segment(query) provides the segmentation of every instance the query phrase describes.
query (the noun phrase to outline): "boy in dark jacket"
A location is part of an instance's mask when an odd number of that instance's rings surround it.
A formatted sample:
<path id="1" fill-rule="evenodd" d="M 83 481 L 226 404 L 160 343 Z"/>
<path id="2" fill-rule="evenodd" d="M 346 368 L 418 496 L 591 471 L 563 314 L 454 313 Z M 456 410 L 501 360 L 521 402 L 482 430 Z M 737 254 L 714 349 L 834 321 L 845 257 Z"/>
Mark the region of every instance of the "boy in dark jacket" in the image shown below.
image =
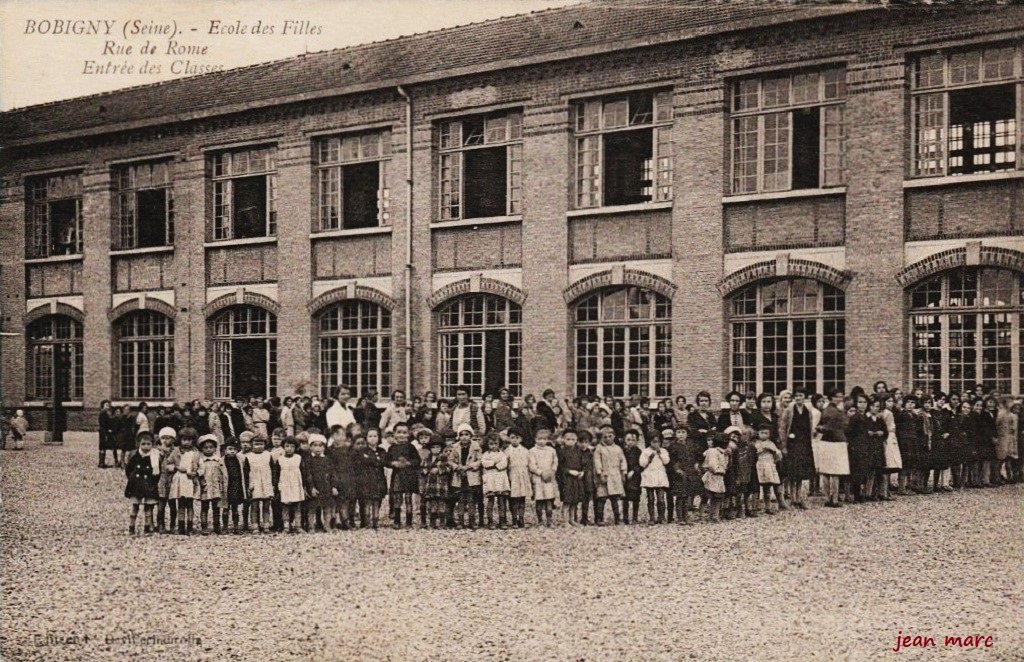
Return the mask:
<path id="1" fill-rule="evenodd" d="M 160 460 L 159 453 L 153 453 L 153 437 L 151 433 L 143 431 L 138 436 L 138 452 L 132 454 L 125 464 L 127 482 L 124 493 L 125 497 L 133 500 L 128 534 L 136 534 L 136 522 L 141 504 L 144 509 L 144 532 L 148 534 L 153 532 L 153 509 L 158 500 L 158 484 L 160 473 Z"/>

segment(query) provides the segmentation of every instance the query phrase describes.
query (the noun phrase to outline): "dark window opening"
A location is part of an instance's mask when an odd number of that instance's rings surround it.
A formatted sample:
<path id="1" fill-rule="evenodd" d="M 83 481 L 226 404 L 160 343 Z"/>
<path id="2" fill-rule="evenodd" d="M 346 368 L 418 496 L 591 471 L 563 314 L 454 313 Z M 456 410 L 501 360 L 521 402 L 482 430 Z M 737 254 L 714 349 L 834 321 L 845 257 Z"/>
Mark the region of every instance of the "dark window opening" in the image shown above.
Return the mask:
<path id="1" fill-rule="evenodd" d="M 464 199 L 465 205 L 464 218 L 476 218 L 507 215 L 507 155 L 505 146 L 492 148 L 469 150 L 464 153 Z"/>
<path id="2" fill-rule="evenodd" d="M 653 147 L 652 142 L 653 130 L 636 130 L 627 132 L 611 133 L 604 135 L 604 170 L 606 174 L 603 195 L 605 205 L 622 205 L 648 202 L 652 201 L 652 189 L 653 185 L 651 168 Z"/>
<path id="3" fill-rule="evenodd" d="M 793 111 L 793 160 L 792 189 L 818 188 L 820 184 L 819 178 L 820 158 L 820 108 L 811 108 Z"/>
<path id="4" fill-rule="evenodd" d="M 343 171 L 343 211 L 344 227 L 348 229 L 375 227 L 379 225 L 378 214 L 379 162 L 372 162 L 344 166 Z"/>
<path id="5" fill-rule="evenodd" d="M 628 98 L 629 117 L 629 125 L 636 125 L 649 124 L 653 122 L 654 104 L 654 95 L 650 92 L 639 92 L 630 94 Z"/>
<path id="6" fill-rule="evenodd" d="M 462 120 L 463 146 L 483 145 L 485 141 L 485 120 L 483 116 L 478 116 Z"/>
<path id="7" fill-rule="evenodd" d="M 167 244 L 167 224 L 166 191 L 162 189 L 138 191 L 136 195 L 137 233 L 136 247 L 141 248 L 163 246 Z"/>
<path id="8" fill-rule="evenodd" d="M 496 393 L 503 387 L 508 386 L 505 382 L 506 358 L 506 331 L 499 330 L 495 331 L 486 331 L 485 336 L 485 350 L 484 361 L 485 369 L 483 389 L 483 393 Z"/>
<path id="9" fill-rule="evenodd" d="M 267 392 L 267 339 L 236 339 L 231 341 L 231 397 L 265 397 Z"/>
<path id="10" fill-rule="evenodd" d="M 77 223 L 78 206 L 76 200 L 63 200 L 49 203 L 49 219 L 50 225 L 51 255 L 70 255 L 78 252 Z"/>
<path id="11" fill-rule="evenodd" d="M 267 236 L 267 186 L 265 174 L 256 177 L 237 178 L 232 180 L 234 217 L 233 222 L 233 237 L 238 239 Z"/>
<path id="12" fill-rule="evenodd" d="M 965 174 L 1012 169 L 1016 167 L 1016 106 L 1014 85 L 1002 85 L 953 91 L 949 92 L 949 174 Z"/>

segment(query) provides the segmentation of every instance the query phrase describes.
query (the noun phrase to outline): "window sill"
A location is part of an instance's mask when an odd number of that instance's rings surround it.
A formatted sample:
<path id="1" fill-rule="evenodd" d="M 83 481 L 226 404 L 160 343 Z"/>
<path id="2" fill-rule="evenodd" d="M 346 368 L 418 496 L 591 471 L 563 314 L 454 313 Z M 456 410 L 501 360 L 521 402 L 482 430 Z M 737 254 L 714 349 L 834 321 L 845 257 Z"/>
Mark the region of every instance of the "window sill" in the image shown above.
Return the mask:
<path id="1" fill-rule="evenodd" d="M 1024 171 L 1018 170 L 978 174 L 922 177 L 904 180 L 903 188 L 915 188 L 952 185 L 964 183 L 995 181 L 1015 179 L 1024 179 Z"/>
<path id="2" fill-rule="evenodd" d="M 209 241 L 204 243 L 204 248 L 219 248 L 239 246 L 273 244 L 277 244 L 277 236 L 269 237 L 257 237 L 241 239 L 233 239 Z"/>
<path id="3" fill-rule="evenodd" d="M 158 246 L 156 247 L 150 247 L 130 249 L 122 249 L 110 250 L 109 254 L 114 257 L 119 256 L 125 256 L 162 253 L 172 253 L 174 250 L 174 246 Z"/>
<path id="4" fill-rule="evenodd" d="M 471 227 L 481 225 L 488 225 L 508 223 L 521 223 L 523 218 L 521 214 L 511 215 L 453 220 L 432 222 L 430 225 L 430 230 L 461 227 Z"/>
<path id="5" fill-rule="evenodd" d="M 583 216 L 605 215 L 658 210 L 670 210 L 673 206 L 673 201 L 665 201 L 663 202 L 653 202 L 632 204 L 579 209 L 570 210 L 565 213 L 568 218 Z"/>
<path id="6" fill-rule="evenodd" d="M 845 186 L 838 187 L 809 189 L 796 189 L 785 191 L 731 195 L 725 196 L 721 199 L 723 204 L 728 204 L 768 200 L 811 197 L 815 197 L 839 195 L 845 195 L 847 190 Z"/>
<path id="7" fill-rule="evenodd" d="M 174 400 L 156 400 L 144 399 L 128 400 L 120 399 L 118 400 L 111 400 L 111 406 L 120 408 L 126 405 L 133 407 L 137 407 L 140 402 L 146 402 L 149 407 L 170 407 L 174 405 Z"/>
<path id="8" fill-rule="evenodd" d="M 27 258 L 22 261 L 26 264 L 42 264 L 51 263 L 74 262 L 83 260 L 83 254 L 79 253 L 80 254 L 54 256 L 38 258 Z"/>
<path id="9" fill-rule="evenodd" d="M 32 401 L 25 401 L 21 403 L 21 406 L 26 407 L 30 407 L 52 409 L 53 402 L 49 400 L 44 401 L 38 400 Z M 64 407 L 83 407 L 83 401 L 64 401 Z"/>
<path id="10" fill-rule="evenodd" d="M 389 234 L 393 231 L 391 226 L 381 226 L 377 227 L 344 229 L 314 232 L 309 235 L 310 240 L 344 237 Z"/>

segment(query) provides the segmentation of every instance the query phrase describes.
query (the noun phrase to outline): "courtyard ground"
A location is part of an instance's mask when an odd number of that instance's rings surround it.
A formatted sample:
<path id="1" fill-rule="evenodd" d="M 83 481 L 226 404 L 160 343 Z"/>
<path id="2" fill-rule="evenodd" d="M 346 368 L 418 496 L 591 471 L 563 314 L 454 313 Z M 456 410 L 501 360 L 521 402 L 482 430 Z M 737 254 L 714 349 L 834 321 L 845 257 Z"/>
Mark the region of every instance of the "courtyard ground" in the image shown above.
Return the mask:
<path id="1" fill-rule="evenodd" d="M 705 660 L 1024 659 L 1024 488 L 1017 486 L 902 499 L 893 502 L 825 510 L 815 501 L 810 511 L 715 524 L 500 531 L 366 531 L 295 535 L 127 537 L 122 471 L 95 469 L 95 435 L 73 434 L 62 448 L 30 442 L 25 452 L 0 451 L 3 510 L 0 526 L 0 657 L 4 660 L 164 659 L 363 660 L 691 659 Z M 991 635 L 991 647 L 971 650 L 943 645 L 945 635 Z M 899 634 L 936 638 L 935 647 L 893 651 Z"/>

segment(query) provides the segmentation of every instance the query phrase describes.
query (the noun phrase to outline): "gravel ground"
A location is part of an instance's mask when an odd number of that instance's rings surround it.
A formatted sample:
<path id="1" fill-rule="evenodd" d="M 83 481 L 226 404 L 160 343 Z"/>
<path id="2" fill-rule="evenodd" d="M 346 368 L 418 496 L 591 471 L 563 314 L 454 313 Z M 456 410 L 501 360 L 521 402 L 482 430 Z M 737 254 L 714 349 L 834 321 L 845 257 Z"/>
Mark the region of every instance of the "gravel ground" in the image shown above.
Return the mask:
<path id="1" fill-rule="evenodd" d="M 2 589 L 0 655 L 4 660 L 155 659 L 675 659 L 736 660 L 745 659 L 856 660 L 892 657 L 897 633 L 936 637 L 937 647 L 897 653 L 901 659 L 1024 659 L 1024 490 L 1021 486 L 924 497 L 833 510 L 814 505 L 809 512 L 693 526 L 528 529 L 524 531 L 376 531 L 289 536 L 127 537 L 122 472 L 95 469 L 94 436 L 76 434 L 62 449 L 30 443 L 26 451 L 0 453 L 3 514 L 0 543 Z M 992 648 L 967 652 L 942 646 L 944 635 L 992 635 Z"/>

